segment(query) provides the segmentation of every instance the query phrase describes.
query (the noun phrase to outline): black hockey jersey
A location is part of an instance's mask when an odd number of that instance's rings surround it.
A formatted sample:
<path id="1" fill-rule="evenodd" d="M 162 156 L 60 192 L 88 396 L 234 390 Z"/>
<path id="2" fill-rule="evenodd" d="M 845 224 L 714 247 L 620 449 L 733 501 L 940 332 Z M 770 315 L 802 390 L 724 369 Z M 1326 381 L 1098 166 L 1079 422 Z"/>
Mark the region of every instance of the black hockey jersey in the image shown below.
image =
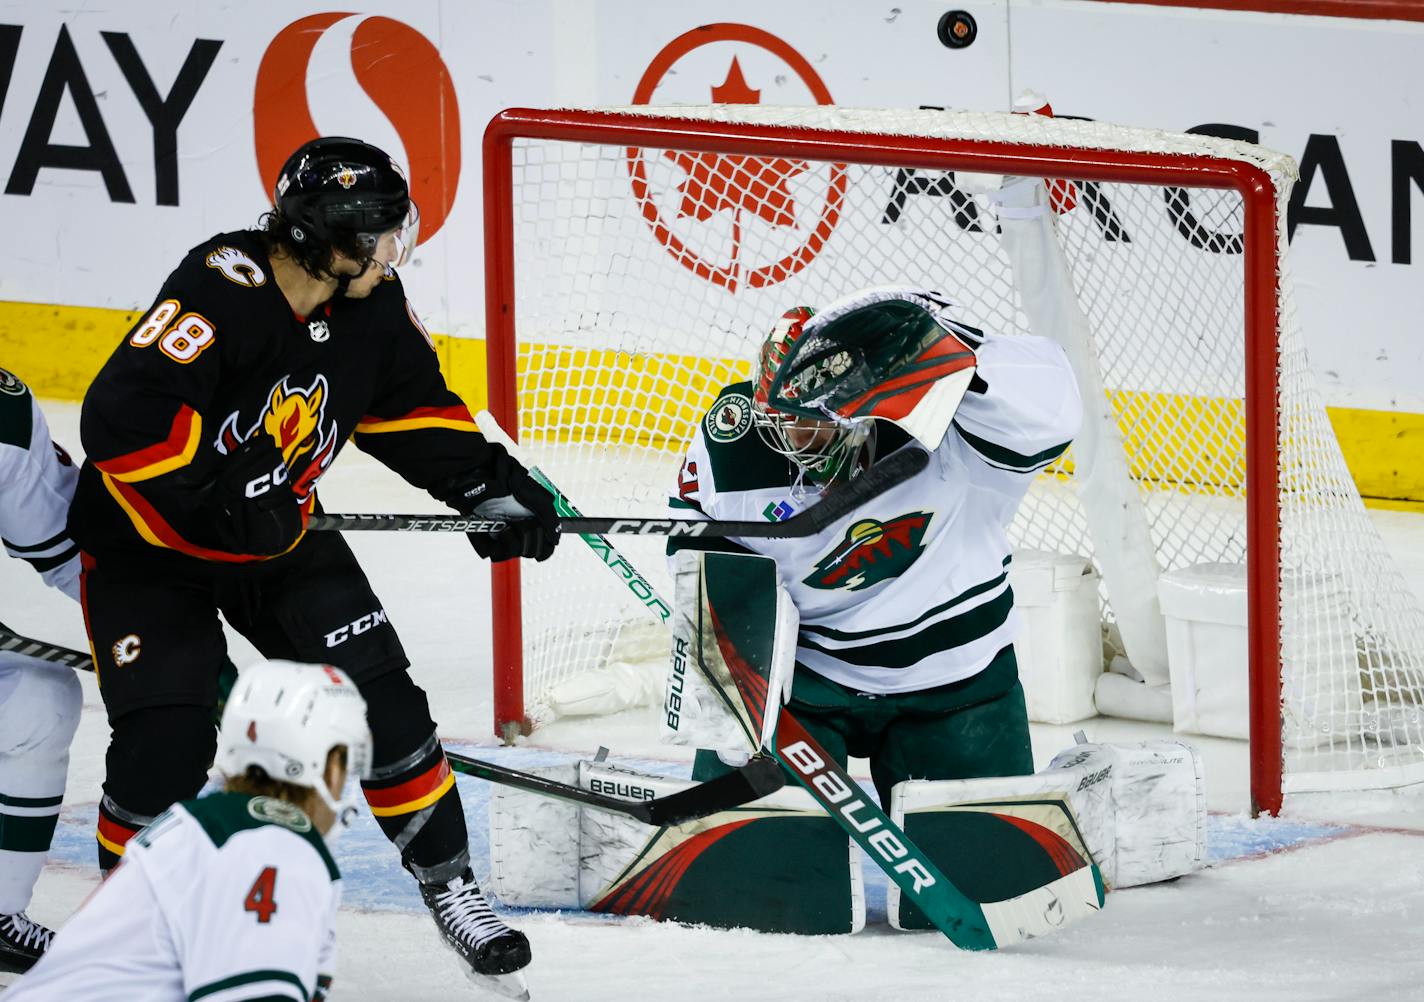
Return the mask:
<path id="1" fill-rule="evenodd" d="M 260 235 L 245 231 L 219 235 L 193 249 L 168 278 L 154 303 L 115 350 L 86 393 L 81 416 L 81 439 L 86 456 L 70 517 L 70 532 L 82 548 L 91 552 L 119 545 L 157 546 L 209 561 L 246 562 L 264 557 L 225 550 L 214 527 L 219 513 L 209 495 L 224 456 L 257 432 L 269 433 L 281 449 L 305 520 L 314 507 L 317 483 L 348 438 L 417 487 L 425 488 L 445 477 L 484 465 L 490 451 L 463 402 L 444 384 L 433 345 L 407 301 L 400 280 L 392 271 L 366 299 L 333 299 L 306 318 L 295 314 L 276 282 Z"/>

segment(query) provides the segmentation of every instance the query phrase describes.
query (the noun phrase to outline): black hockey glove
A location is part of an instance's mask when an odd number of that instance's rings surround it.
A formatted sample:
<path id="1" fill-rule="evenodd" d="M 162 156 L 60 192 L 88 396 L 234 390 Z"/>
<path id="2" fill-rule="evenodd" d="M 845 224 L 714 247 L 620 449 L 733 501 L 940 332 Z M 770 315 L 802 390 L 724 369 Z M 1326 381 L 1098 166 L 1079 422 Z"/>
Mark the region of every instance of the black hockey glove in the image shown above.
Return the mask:
<path id="1" fill-rule="evenodd" d="M 221 513 L 217 521 L 218 534 L 224 545 L 235 552 L 269 556 L 285 552 L 300 536 L 302 525 L 300 507 L 290 488 L 288 470 L 280 450 L 270 435 L 259 432 L 228 454 L 219 470 L 215 485 L 215 499 Z"/>
<path id="2" fill-rule="evenodd" d="M 468 538 L 478 555 L 495 562 L 520 557 L 543 561 L 551 555 L 559 540 L 558 523 L 552 495 L 537 483 L 501 445 L 490 443 L 491 455 L 486 467 L 453 476 L 430 487 L 430 494 L 463 515 L 506 520 L 508 527 L 497 534 L 469 533 Z"/>

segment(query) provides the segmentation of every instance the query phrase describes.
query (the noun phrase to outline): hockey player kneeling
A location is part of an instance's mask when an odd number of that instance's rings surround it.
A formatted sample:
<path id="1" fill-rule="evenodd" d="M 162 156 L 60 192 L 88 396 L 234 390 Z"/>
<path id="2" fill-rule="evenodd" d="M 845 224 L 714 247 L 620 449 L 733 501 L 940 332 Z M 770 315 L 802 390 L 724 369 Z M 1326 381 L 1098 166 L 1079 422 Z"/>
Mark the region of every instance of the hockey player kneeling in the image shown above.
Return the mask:
<path id="1" fill-rule="evenodd" d="M 359 795 L 346 796 L 347 779 L 367 776 L 371 743 L 365 703 L 350 679 L 338 669 L 276 661 L 260 663 L 242 672 L 222 717 L 216 763 L 227 778 L 224 792 L 175 804 L 134 837 L 122 862 L 57 935 L 46 955 L 10 989 L 6 999 L 163 1000 L 212 999 L 323 999 L 334 971 L 334 924 L 340 897 L 340 876 L 327 845 L 354 816 Z"/>
<path id="2" fill-rule="evenodd" d="M 1043 337 L 987 335 L 946 315 L 947 301 L 933 292 L 895 288 L 857 292 L 817 312 L 802 306 L 784 313 L 763 346 L 753 381 L 724 387 L 701 423 L 686 455 L 671 506 L 679 514 L 723 520 L 784 518 L 815 503 L 821 494 L 901 449 L 929 449 L 928 467 L 814 536 L 722 540 L 723 553 L 677 553 L 677 637 L 664 724 L 682 741 L 700 746 L 693 779 L 707 780 L 725 768 L 713 750 L 735 748 L 735 735 L 709 736 L 706 711 L 721 709 L 746 750 L 767 743 L 782 691 L 790 717 L 843 768 L 849 756 L 866 758 L 882 806 L 897 807 L 891 793 L 909 781 L 1029 776 L 1033 767 L 1027 716 L 1012 645 L 1020 627 L 1006 573 L 1012 556 L 1006 530 L 1034 477 L 1065 452 L 1082 419 L 1078 386 L 1062 348 Z M 1110 826 L 1094 845 L 1084 840 L 1061 776 L 1036 788 L 1054 803 L 1038 812 L 996 807 L 991 797 L 927 828 L 921 814 L 947 805 L 932 792 L 905 831 L 937 867 L 970 902 L 1006 902 L 1026 895 L 1089 865 L 1110 841 Z M 797 843 L 787 827 L 782 853 L 771 847 L 739 856 L 724 878 L 743 890 L 746 925 L 785 891 L 786 855 L 795 877 L 828 871 L 845 857 L 845 838 Z M 1021 923 L 1016 930 L 991 933 L 997 943 L 1048 931 L 1052 916 L 991 915 L 987 923 Z M 899 915 L 898 895 L 892 892 L 892 916 L 899 927 L 923 927 L 923 920 Z M 1102 900 L 1089 884 L 1079 914 L 1091 913 Z M 757 681 L 755 650 L 773 658 Z M 727 684 L 715 686 L 715 664 L 726 666 Z M 849 822 L 863 833 L 873 821 L 861 814 Z M 703 671 L 679 670 L 684 653 Z M 888 873 L 907 861 L 882 858 Z"/>

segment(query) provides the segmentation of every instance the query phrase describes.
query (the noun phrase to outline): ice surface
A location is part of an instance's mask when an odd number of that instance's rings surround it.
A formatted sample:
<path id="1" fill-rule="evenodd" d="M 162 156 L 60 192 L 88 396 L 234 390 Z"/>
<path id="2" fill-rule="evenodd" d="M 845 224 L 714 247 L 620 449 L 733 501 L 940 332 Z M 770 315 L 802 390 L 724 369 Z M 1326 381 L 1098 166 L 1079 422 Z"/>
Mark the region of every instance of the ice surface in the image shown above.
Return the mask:
<path id="1" fill-rule="evenodd" d="M 1417 941 L 1424 922 L 1424 812 L 1419 798 L 1387 794 L 1330 796 L 1291 804 L 1282 819 L 1247 818 L 1245 743 L 1192 737 L 1207 761 L 1209 868 L 1174 883 L 1113 893 L 1103 914 L 1054 936 L 993 955 L 960 953 L 937 934 L 895 934 L 884 922 L 884 879 L 866 864 L 871 924 L 856 937 L 797 937 L 691 928 L 582 914 L 509 912 L 531 939 L 535 959 L 527 977 L 535 1002 L 650 999 L 857 1000 L 972 999 L 978 1001 L 1040 999 L 1122 1001 L 1424 999 L 1424 961 Z M 537 745 L 499 749 L 491 736 L 488 574 L 463 539 L 436 535 L 352 533 L 348 537 L 399 631 L 446 739 L 507 764 L 524 766 L 610 747 L 614 758 L 668 771 L 684 768 L 685 754 L 657 743 L 649 714 L 633 713 L 611 721 L 558 723 L 536 734 Z M 335 847 L 348 887 L 338 926 L 340 959 L 333 999 L 416 1000 L 480 997 L 442 947 L 397 857 L 367 815 Z M 92 833 L 108 730 L 94 679 L 84 676 L 85 710 L 74 748 L 66 802 L 54 850 L 29 913 L 40 921 L 60 925 L 97 883 Z M 0 561 L 0 619 L 17 631 L 82 648 L 86 645 L 78 610 L 17 560 Z M 429 511 L 435 504 L 350 447 L 321 484 L 328 511 Z M 1065 727 L 1034 727 L 1035 756 L 1042 766 L 1082 728 L 1092 740 L 1135 740 L 1168 733 L 1160 727 L 1101 718 Z M 1415 589 L 1424 592 L 1424 516 L 1382 511 L 1374 514 Z M 487 787 L 460 776 L 478 873 L 487 869 Z M 45 403 L 55 437 L 77 453 L 77 404 Z M 250 645 L 234 636 L 233 656 L 240 665 L 254 656 Z"/>

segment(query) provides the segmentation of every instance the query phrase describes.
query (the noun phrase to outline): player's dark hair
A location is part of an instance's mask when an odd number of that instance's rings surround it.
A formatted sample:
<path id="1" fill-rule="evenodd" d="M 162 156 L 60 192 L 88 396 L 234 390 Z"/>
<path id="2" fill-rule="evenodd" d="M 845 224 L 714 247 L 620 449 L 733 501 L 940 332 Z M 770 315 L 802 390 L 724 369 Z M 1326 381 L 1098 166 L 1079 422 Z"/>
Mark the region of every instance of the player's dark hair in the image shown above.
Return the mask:
<path id="1" fill-rule="evenodd" d="M 355 259 L 360 259 L 361 251 L 354 239 L 344 241 L 339 239 L 321 243 L 311 241 L 297 242 L 291 238 L 292 223 L 276 208 L 260 216 L 258 234 L 270 256 L 275 250 L 298 263 L 312 278 L 323 279 L 334 277 L 330 270 L 335 249 Z"/>

